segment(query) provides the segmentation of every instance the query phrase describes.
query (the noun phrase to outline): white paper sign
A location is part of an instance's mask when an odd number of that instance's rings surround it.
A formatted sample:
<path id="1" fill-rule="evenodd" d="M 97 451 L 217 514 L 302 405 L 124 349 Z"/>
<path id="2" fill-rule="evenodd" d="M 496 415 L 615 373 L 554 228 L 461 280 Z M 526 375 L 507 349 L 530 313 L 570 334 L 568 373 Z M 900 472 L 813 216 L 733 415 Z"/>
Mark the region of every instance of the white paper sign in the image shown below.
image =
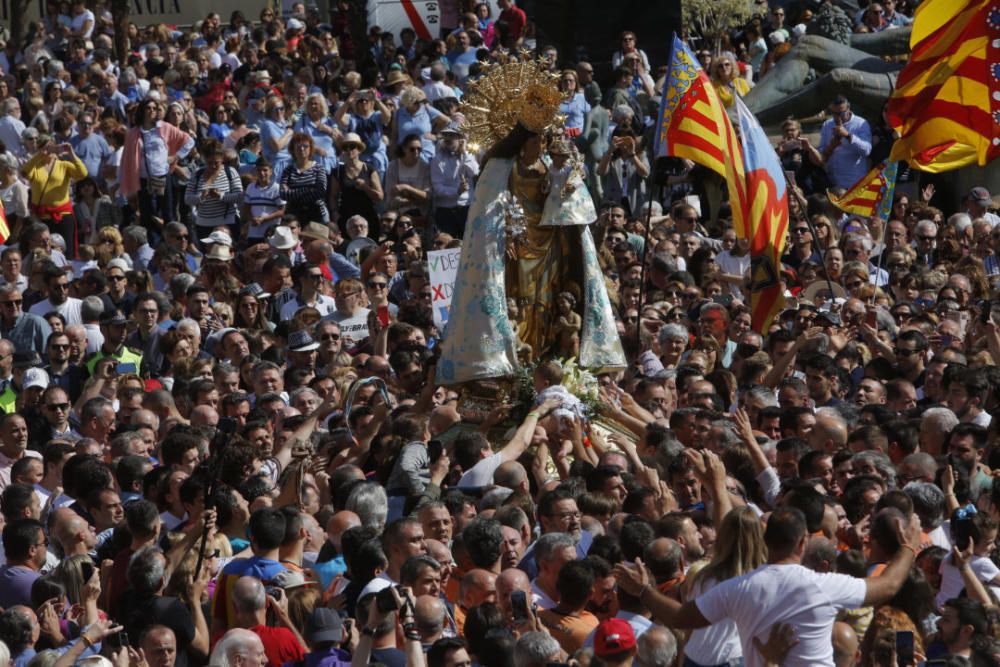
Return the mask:
<path id="1" fill-rule="evenodd" d="M 434 321 L 439 332 L 443 334 L 448 317 L 453 292 L 453 288 L 460 260 L 461 248 L 428 252 L 429 276 L 432 295 L 432 306 Z"/>

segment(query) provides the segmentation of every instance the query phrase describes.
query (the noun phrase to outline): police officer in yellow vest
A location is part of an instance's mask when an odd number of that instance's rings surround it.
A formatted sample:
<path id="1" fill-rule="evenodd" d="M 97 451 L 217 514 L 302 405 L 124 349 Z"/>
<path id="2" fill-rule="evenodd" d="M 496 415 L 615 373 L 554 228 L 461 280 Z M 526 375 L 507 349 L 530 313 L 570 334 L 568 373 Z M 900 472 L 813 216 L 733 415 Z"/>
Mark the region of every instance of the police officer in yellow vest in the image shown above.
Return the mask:
<path id="1" fill-rule="evenodd" d="M 11 372 L 10 380 L 3 383 L 3 388 L 0 392 L 0 411 L 7 413 L 17 412 L 17 397 L 22 391 L 25 372 L 31 368 L 41 368 L 43 359 L 33 350 L 20 350 L 12 353 L 10 365 Z"/>
<path id="2" fill-rule="evenodd" d="M 118 361 L 118 370 L 119 374 L 134 373 L 138 374 L 142 359 L 142 354 L 130 348 L 125 347 L 124 342 L 127 336 L 127 319 L 120 311 L 105 312 L 100 321 L 101 332 L 104 337 L 104 342 L 100 350 L 92 355 L 85 363 L 89 373 L 92 377 L 98 361 L 108 357 L 112 357 Z"/>

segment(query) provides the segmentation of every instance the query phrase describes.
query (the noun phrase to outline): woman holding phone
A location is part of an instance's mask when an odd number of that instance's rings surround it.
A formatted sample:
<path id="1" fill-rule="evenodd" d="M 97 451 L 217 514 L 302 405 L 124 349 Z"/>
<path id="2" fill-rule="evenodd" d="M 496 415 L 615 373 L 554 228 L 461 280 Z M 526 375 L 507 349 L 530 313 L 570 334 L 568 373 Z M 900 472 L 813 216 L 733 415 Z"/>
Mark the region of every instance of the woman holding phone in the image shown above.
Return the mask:
<path id="1" fill-rule="evenodd" d="M 47 225 L 51 233 L 60 234 L 67 244 L 67 253 L 70 258 L 75 258 L 78 244 L 76 220 L 70 195 L 71 182 L 79 181 L 87 176 L 87 169 L 70 144 L 55 144 L 48 135 L 40 135 L 38 141 L 39 151 L 21 167 L 21 174 L 28 180 L 30 192 L 30 208 L 32 213 Z"/>

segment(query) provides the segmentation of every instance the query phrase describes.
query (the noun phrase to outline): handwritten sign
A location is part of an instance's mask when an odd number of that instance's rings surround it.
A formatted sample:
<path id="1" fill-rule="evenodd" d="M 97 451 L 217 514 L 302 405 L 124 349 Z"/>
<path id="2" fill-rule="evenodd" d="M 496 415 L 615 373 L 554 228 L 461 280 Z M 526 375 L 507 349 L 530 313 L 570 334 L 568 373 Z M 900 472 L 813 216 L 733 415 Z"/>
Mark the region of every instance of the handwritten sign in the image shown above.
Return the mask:
<path id="1" fill-rule="evenodd" d="M 447 321 L 460 258 L 461 248 L 428 252 L 429 276 L 432 295 L 432 306 L 434 321 L 438 331 L 443 333 Z"/>

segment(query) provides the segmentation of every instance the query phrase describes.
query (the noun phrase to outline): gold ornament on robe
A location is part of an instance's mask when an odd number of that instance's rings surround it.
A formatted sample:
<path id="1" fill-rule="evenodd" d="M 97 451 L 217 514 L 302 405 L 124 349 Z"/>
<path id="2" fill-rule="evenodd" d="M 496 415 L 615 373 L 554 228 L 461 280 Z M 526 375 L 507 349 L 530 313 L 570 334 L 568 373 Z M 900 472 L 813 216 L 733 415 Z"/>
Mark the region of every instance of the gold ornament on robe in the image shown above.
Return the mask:
<path id="1" fill-rule="evenodd" d="M 524 50 L 515 55 L 507 54 L 498 63 L 484 65 L 484 75 L 470 84 L 462 100 L 460 112 L 465 116 L 466 122 L 464 126 L 470 145 L 476 145 L 483 150 L 488 150 L 507 135 L 518 123 L 530 131 L 541 133 L 554 126 L 561 126 L 566 118 L 558 112 L 565 96 L 558 88 L 559 74 L 544 70 L 541 62 Z"/>

